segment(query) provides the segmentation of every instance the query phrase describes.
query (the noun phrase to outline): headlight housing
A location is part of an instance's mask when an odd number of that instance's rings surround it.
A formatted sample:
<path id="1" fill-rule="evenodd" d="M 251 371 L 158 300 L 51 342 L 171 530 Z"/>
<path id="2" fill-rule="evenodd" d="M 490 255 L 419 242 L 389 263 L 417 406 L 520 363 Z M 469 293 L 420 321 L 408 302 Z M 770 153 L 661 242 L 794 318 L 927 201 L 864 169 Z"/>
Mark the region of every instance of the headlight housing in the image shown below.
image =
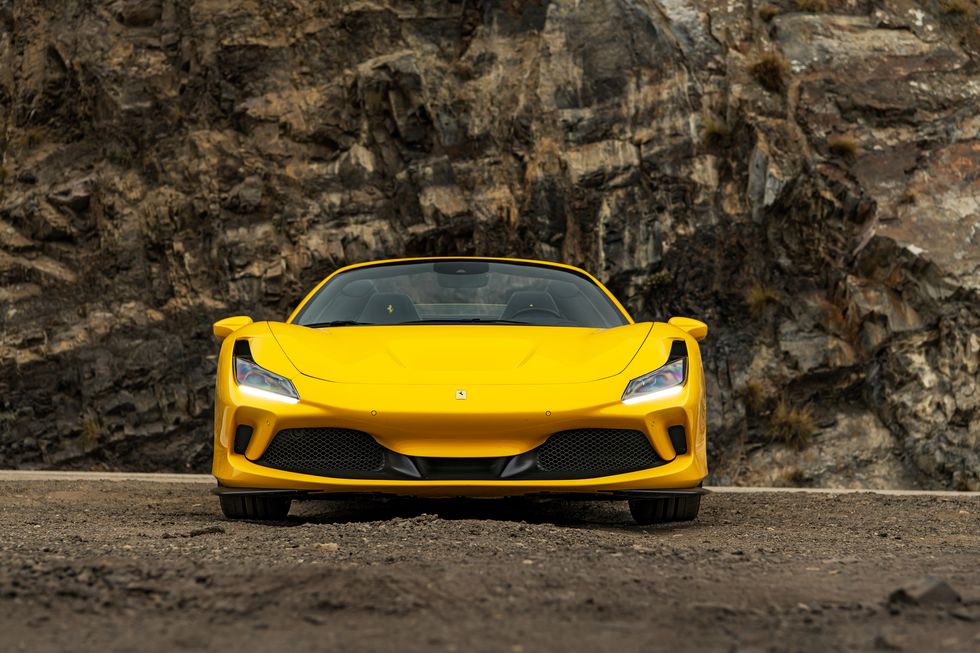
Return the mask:
<path id="1" fill-rule="evenodd" d="M 686 358 L 679 358 L 670 361 L 656 370 L 630 381 L 625 390 L 622 397 L 622 403 L 631 404 L 676 395 L 680 393 L 686 380 L 687 364 Z"/>
<path id="2" fill-rule="evenodd" d="M 256 397 L 293 404 L 298 403 L 299 399 L 298 393 L 290 380 L 263 368 L 250 359 L 241 357 L 234 357 L 234 370 L 235 380 L 242 392 Z"/>

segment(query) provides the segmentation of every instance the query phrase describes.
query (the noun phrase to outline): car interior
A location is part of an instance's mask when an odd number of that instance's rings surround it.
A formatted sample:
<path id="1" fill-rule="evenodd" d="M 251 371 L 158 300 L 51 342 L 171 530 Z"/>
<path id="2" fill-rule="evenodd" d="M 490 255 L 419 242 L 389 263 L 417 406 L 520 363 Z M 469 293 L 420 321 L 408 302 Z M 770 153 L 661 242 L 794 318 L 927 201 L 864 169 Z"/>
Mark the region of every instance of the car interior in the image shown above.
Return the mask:
<path id="1" fill-rule="evenodd" d="M 298 324 L 324 326 L 354 325 L 385 325 L 446 322 L 451 323 L 489 322 L 493 323 L 604 328 L 625 324 L 621 314 L 608 301 L 591 282 L 576 279 L 568 281 L 552 277 L 567 273 L 551 271 L 488 272 L 486 262 L 445 262 L 419 272 L 394 274 L 394 268 L 367 271 L 373 275 L 367 278 L 338 279 L 322 288 L 304 307 L 296 320 Z"/>

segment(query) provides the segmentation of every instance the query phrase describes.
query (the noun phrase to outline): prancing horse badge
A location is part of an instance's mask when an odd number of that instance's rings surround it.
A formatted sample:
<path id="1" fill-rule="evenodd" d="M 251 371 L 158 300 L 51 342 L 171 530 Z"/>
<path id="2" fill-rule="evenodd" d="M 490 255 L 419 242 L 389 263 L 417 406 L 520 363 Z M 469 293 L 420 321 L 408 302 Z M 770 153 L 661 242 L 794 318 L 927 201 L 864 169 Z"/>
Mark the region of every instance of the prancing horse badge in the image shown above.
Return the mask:
<path id="1" fill-rule="evenodd" d="M 455 398 L 458 400 L 466 400 L 467 398 L 467 394 L 466 390 L 461 389 L 457 389 L 455 392 Z"/>

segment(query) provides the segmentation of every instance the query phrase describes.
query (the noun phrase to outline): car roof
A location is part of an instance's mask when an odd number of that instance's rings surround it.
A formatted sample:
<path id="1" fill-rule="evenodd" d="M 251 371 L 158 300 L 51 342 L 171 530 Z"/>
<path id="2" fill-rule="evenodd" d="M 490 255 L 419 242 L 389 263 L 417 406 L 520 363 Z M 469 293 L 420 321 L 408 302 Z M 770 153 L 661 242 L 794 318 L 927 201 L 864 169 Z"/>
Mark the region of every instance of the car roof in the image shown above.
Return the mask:
<path id="1" fill-rule="evenodd" d="M 380 265 L 418 262 L 437 261 L 469 260 L 498 262 L 531 265 L 546 266 L 566 269 L 592 277 L 593 276 L 581 268 L 567 264 L 545 260 L 484 256 L 430 256 L 428 257 L 408 257 L 387 259 L 351 264 L 338 269 L 327 277 L 352 269 Z"/>

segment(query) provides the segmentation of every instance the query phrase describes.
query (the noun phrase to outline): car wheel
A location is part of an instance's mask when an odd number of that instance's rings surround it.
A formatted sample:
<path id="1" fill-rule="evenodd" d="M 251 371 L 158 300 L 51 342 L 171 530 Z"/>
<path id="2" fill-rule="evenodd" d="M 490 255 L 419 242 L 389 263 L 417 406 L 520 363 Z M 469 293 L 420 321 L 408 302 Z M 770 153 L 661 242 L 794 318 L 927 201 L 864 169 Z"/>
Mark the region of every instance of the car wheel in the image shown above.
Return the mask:
<path id="1" fill-rule="evenodd" d="M 287 517 L 292 500 L 287 498 L 232 495 L 223 495 L 218 498 L 223 514 L 230 519 L 275 520 L 283 520 Z"/>
<path id="2" fill-rule="evenodd" d="M 636 523 L 641 525 L 694 520 L 697 516 L 699 511 L 701 496 L 696 495 L 667 498 L 651 499 L 629 499 L 629 505 L 630 511 Z"/>

